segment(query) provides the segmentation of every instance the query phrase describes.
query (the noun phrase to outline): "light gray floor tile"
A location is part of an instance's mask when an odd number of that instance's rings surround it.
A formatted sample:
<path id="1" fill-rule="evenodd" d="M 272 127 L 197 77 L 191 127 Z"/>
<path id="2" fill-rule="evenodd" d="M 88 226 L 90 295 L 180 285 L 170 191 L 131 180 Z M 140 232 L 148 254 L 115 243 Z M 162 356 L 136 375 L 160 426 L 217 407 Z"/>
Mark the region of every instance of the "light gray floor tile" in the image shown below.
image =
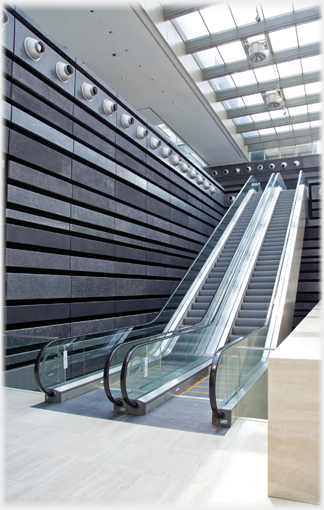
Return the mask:
<path id="1" fill-rule="evenodd" d="M 126 442 L 134 443 L 144 445 L 144 446 L 148 445 L 154 446 L 160 448 L 168 449 L 172 449 L 174 444 L 178 441 L 182 433 L 181 431 L 173 429 L 167 429 L 158 427 L 150 426 L 142 426 L 133 433 L 126 438 Z"/>
<path id="2" fill-rule="evenodd" d="M 79 434 L 62 443 L 56 443 L 55 451 L 58 455 L 67 456 L 70 458 L 79 459 L 91 462 L 95 461 L 115 447 L 119 447 L 120 442 L 109 438 L 107 439 L 100 437 L 86 436 L 86 441 L 84 435 Z"/>
<path id="3" fill-rule="evenodd" d="M 125 469 L 131 469 L 137 472 L 143 473 L 153 465 L 156 461 L 162 457 L 166 450 L 157 447 L 139 445 L 131 443 L 121 443 L 121 444 L 113 448 L 106 454 L 98 459 L 98 462 L 105 465 Z"/>
<path id="4" fill-rule="evenodd" d="M 89 436 L 96 436 L 101 437 L 108 438 L 119 441 L 123 441 L 136 432 L 142 429 L 143 426 L 131 423 L 124 423 L 122 420 L 123 416 L 121 416 L 120 420 L 113 421 L 111 420 L 95 419 L 97 418 L 92 419 L 92 422 L 88 428 L 84 431 L 84 435 Z"/>

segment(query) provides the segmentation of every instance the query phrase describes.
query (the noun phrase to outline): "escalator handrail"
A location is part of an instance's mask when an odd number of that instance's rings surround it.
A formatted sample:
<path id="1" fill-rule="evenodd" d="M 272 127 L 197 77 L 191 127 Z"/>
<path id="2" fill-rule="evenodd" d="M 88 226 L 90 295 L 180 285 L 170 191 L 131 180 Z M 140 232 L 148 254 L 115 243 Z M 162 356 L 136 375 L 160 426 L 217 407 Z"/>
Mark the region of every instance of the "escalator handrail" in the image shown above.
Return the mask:
<path id="1" fill-rule="evenodd" d="M 214 356 L 210 371 L 209 384 L 209 391 L 210 403 L 213 413 L 213 415 L 220 419 L 225 419 L 225 413 L 219 410 L 217 406 L 216 393 L 216 387 L 217 373 L 220 361 L 225 351 L 241 342 L 253 334 L 254 335 L 259 332 L 269 324 L 271 317 L 270 308 L 272 313 L 272 311 L 281 274 L 284 258 L 282 255 L 280 261 L 269 307 L 266 319 L 263 325 L 255 330 L 246 335 L 241 337 L 217 350 Z M 291 208 L 291 212 L 287 227 L 287 232 L 282 250 L 283 255 L 287 246 L 289 234 L 294 215 L 299 187 L 303 182 L 303 172 L 300 171 L 293 202 Z"/>
<path id="2" fill-rule="evenodd" d="M 248 179 L 240 191 L 235 200 L 227 210 L 209 238 L 196 257 L 176 287 L 173 292 L 156 317 L 151 321 L 146 323 L 139 327 L 139 329 L 148 327 L 156 322 L 175 294 L 182 283 L 185 279 L 200 256 L 212 239 L 216 232 L 221 226 L 234 205 L 237 201 L 238 197 L 242 194 L 244 190 L 251 182 L 255 181 L 256 185 L 261 186 L 252 174 Z M 38 354 L 34 366 L 34 375 L 37 386 L 43 392 L 50 396 L 53 396 L 55 392 L 51 390 L 46 390 L 43 386 L 40 380 L 40 369 L 41 359 L 44 353 L 53 343 L 58 342 L 63 343 L 69 341 L 69 340 L 74 341 L 78 338 L 86 337 L 86 335 L 82 335 L 79 337 L 75 337 L 56 338 L 43 345 Z M 107 334 L 117 329 L 112 329 L 104 332 L 95 332 L 88 336 L 102 335 Z"/>

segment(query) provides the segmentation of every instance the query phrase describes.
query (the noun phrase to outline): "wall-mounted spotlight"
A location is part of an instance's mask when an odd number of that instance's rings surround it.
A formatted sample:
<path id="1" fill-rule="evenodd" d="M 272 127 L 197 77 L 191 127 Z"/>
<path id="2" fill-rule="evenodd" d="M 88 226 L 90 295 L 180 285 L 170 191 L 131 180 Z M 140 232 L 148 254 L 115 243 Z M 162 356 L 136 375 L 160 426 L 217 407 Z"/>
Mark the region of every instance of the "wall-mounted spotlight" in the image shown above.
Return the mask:
<path id="1" fill-rule="evenodd" d="M 193 168 L 191 166 L 190 172 L 189 170 L 188 174 L 191 179 L 193 179 L 197 176 L 198 172 Z"/>
<path id="2" fill-rule="evenodd" d="M 186 162 L 183 161 L 181 164 L 181 170 L 184 174 L 185 173 L 188 171 L 189 167 Z"/>
<path id="3" fill-rule="evenodd" d="M 287 166 L 287 162 L 282 162 L 281 164 L 281 168 L 286 168 Z"/>
<path id="4" fill-rule="evenodd" d="M 160 140 L 155 137 L 151 137 L 150 142 L 150 146 L 152 150 L 154 150 L 161 146 L 161 140 Z"/>
<path id="5" fill-rule="evenodd" d="M 213 176 L 217 176 L 218 175 L 218 171 L 216 170 L 215 169 L 212 173 Z"/>
<path id="6" fill-rule="evenodd" d="M 271 170 L 275 169 L 275 165 L 276 164 L 272 163 L 269 165 L 269 169 Z"/>
<path id="7" fill-rule="evenodd" d="M 216 192 L 216 188 L 212 185 L 211 187 L 210 185 L 210 190 L 211 194 L 214 194 Z"/>
<path id="8" fill-rule="evenodd" d="M 149 132 L 147 129 L 141 126 L 138 126 L 136 132 L 138 139 L 142 140 L 146 138 L 148 136 Z"/>
<path id="9" fill-rule="evenodd" d="M 162 149 L 162 157 L 164 158 L 168 158 L 172 153 L 172 149 L 166 146 L 165 145 Z"/>
<path id="10" fill-rule="evenodd" d="M 229 170 L 228 169 L 224 169 L 223 172 L 224 175 L 228 175 L 229 174 Z"/>
<path id="11" fill-rule="evenodd" d="M 281 106 L 281 99 L 280 95 L 276 92 L 272 92 L 272 93 L 267 94 L 265 98 L 266 100 L 266 104 L 267 108 L 271 109 L 275 109 Z"/>
<path id="12" fill-rule="evenodd" d="M 8 23 L 9 19 L 8 15 L 5 10 L 2 10 L 2 31 L 7 23 Z"/>
<path id="13" fill-rule="evenodd" d="M 295 160 L 293 164 L 294 166 L 295 167 L 299 167 L 300 165 L 300 163 L 297 159 L 296 162 Z"/>
<path id="14" fill-rule="evenodd" d="M 45 53 L 46 49 L 45 45 L 43 42 L 30 37 L 27 37 L 24 41 L 24 47 L 27 54 L 32 60 L 37 61 L 40 59 L 41 55 Z"/>
<path id="15" fill-rule="evenodd" d="M 227 198 L 227 202 L 231 204 L 232 203 L 234 202 L 235 198 L 233 195 L 231 195 Z"/>
<path id="16" fill-rule="evenodd" d="M 210 186 L 210 182 L 208 180 L 204 179 L 203 186 L 205 190 L 209 190 L 208 189 Z"/>
<path id="17" fill-rule="evenodd" d="M 239 169 L 241 168 L 235 168 L 234 171 L 236 174 L 239 174 L 241 170 Z"/>
<path id="18" fill-rule="evenodd" d="M 172 165 L 176 166 L 179 165 L 180 161 L 180 157 L 176 154 L 175 153 L 172 157 Z"/>
<path id="19" fill-rule="evenodd" d="M 258 172 L 259 171 L 262 171 L 263 169 L 263 165 L 259 164 L 257 167 Z"/>
<path id="20" fill-rule="evenodd" d="M 97 87 L 87 83 L 83 83 L 82 86 L 82 94 L 84 98 L 88 101 L 91 101 L 97 94 L 98 96 L 98 89 Z"/>
<path id="21" fill-rule="evenodd" d="M 265 51 L 266 49 L 266 44 L 263 42 L 253 42 L 249 47 L 248 53 L 249 55 L 249 60 L 253 63 L 259 63 L 266 59 L 266 53 Z"/>
<path id="22" fill-rule="evenodd" d="M 118 109 L 118 107 L 117 103 L 107 99 L 106 98 L 103 102 L 103 107 L 104 113 L 108 116 L 110 116 L 115 113 Z"/>
<path id="23" fill-rule="evenodd" d="M 204 179 L 199 173 L 196 178 L 196 180 L 198 184 L 202 184 L 202 183 Z"/>
<path id="24" fill-rule="evenodd" d="M 72 65 L 61 62 L 57 62 L 56 67 L 56 73 L 59 80 L 65 83 L 67 82 L 74 73 L 74 69 Z"/>
<path id="25" fill-rule="evenodd" d="M 135 120 L 134 117 L 131 116 L 126 114 L 122 114 L 121 120 L 122 126 L 126 129 L 127 129 L 134 124 Z"/>
<path id="26" fill-rule="evenodd" d="M 250 173 L 252 171 L 252 167 L 251 166 L 247 166 L 245 170 L 246 170 L 246 172 Z"/>

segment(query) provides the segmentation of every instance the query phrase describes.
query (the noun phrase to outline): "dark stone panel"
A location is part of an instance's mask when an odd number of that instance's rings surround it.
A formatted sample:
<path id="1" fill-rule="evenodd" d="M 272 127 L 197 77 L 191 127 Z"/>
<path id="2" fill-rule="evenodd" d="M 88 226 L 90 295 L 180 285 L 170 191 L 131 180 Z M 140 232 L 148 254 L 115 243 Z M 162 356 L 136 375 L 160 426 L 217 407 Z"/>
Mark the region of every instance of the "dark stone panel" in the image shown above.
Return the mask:
<path id="1" fill-rule="evenodd" d="M 319 249 L 314 248 L 312 249 L 303 249 L 302 254 L 302 258 L 307 257 L 320 257 L 321 255 L 321 250 Z"/>
<path id="2" fill-rule="evenodd" d="M 141 247 L 142 248 L 146 248 L 146 244 L 147 244 L 145 240 L 142 241 L 137 239 L 134 239 L 125 234 L 125 235 L 114 234 L 113 237 L 114 241 L 117 243 L 124 243 L 125 245 L 129 245 L 136 246 L 137 248 Z"/>
<path id="3" fill-rule="evenodd" d="M 176 237 L 170 236 L 170 244 L 174 246 L 180 247 L 186 249 L 184 250 L 188 249 L 188 240 L 182 239 Z"/>
<path id="4" fill-rule="evenodd" d="M 145 162 L 146 158 L 146 154 L 141 147 L 138 146 L 122 136 L 117 132 L 116 135 L 116 145 L 120 148 L 132 155 L 132 157 L 135 157 Z M 146 176 L 144 173 L 141 175 Z M 119 157 L 116 158 L 119 160 Z"/>
<path id="5" fill-rule="evenodd" d="M 123 181 L 126 181 L 127 184 L 133 185 L 136 189 L 140 188 L 146 192 L 148 188 L 149 184 L 147 180 L 138 175 L 132 171 L 120 165 L 117 165 L 117 169 L 116 173 L 119 178 Z"/>
<path id="6" fill-rule="evenodd" d="M 111 257 L 114 256 L 115 248 L 113 244 L 99 241 L 86 239 L 84 238 L 71 236 L 71 251 L 79 252 L 84 253 L 89 253 L 97 255 L 103 255 L 107 257 Z"/>
<path id="7" fill-rule="evenodd" d="M 34 192 L 17 187 L 12 185 L 8 185 L 7 199 L 9 203 L 14 203 L 23 206 L 35 209 L 40 211 L 44 211 L 61 216 L 70 217 L 70 204 L 66 202 Z"/>
<path id="8" fill-rule="evenodd" d="M 70 236 L 62 234 L 31 228 L 24 227 L 16 225 L 6 225 L 6 238 L 7 242 L 36 246 L 68 250 L 70 249 Z"/>
<path id="9" fill-rule="evenodd" d="M 186 191 L 182 189 L 178 186 L 173 183 L 170 183 L 170 193 L 172 194 L 179 199 L 183 200 L 187 202 L 191 202 L 192 201 L 192 197 Z"/>
<path id="10" fill-rule="evenodd" d="M 116 151 L 116 161 L 120 164 L 129 169 L 139 173 L 142 177 L 146 178 L 146 173 L 147 167 L 138 161 L 136 160 L 131 156 L 123 152 L 117 148 Z M 118 141 L 116 141 L 117 145 L 117 147 L 121 147 L 118 145 Z M 141 152 L 141 149 L 137 149 L 140 150 Z"/>
<path id="11" fill-rule="evenodd" d="M 142 209 L 146 209 L 147 205 L 147 198 L 146 194 L 135 189 L 131 187 L 126 184 L 116 181 L 115 198 L 127 202 L 127 204 L 133 205 Z"/>
<path id="12" fill-rule="evenodd" d="M 107 318 L 105 319 L 100 319 L 94 320 L 84 321 L 73 323 L 71 323 L 71 336 L 82 336 L 88 334 L 98 333 L 115 329 L 115 318 Z"/>
<path id="13" fill-rule="evenodd" d="M 71 271 L 93 272 L 108 273 L 114 273 L 114 261 L 94 258 L 82 257 L 71 256 Z"/>
<path id="14" fill-rule="evenodd" d="M 155 172 L 149 168 L 147 168 L 146 178 L 152 181 L 155 185 L 160 186 L 165 190 L 169 190 L 171 185 L 169 181 L 161 175 L 159 173 Z"/>
<path id="15" fill-rule="evenodd" d="M 204 243 L 200 244 L 189 241 L 188 245 L 188 249 L 195 251 L 197 253 L 199 253 L 204 245 Z"/>
<path id="16" fill-rule="evenodd" d="M 171 295 L 171 294 L 175 288 L 177 286 L 178 282 L 171 281 L 157 280 L 150 280 L 148 281 L 147 294 L 150 295 Z"/>
<path id="17" fill-rule="evenodd" d="M 24 160 L 24 161 L 38 166 L 45 170 L 49 170 L 57 174 L 71 178 L 71 158 L 68 157 L 58 152 L 15 131 L 11 130 L 10 133 L 9 154 L 16 157 Z"/>
<path id="18" fill-rule="evenodd" d="M 304 239 L 303 245 L 303 249 L 315 248 L 319 248 L 319 244 L 320 244 L 318 239 L 313 240 L 311 239 Z"/>
<path id="19" fill-rule="evenodd" d="M 92 297 L 96 298 L 101 297 L 110 297 L 115 295 L 115 278 L 103 277 L 74 276 L 72 276 L 72 298 L 85 298 Z"/>
<path id="20" fill-rule="evenodd" d="M 315 167 L 319 167 L 320 165 L 320 157 L 317 155 L 311 155 L 313 156 L 304 157 L 302 162 L 303 168 L 304 169 Z M 300 160 L 299 156 L 295 159 Z"/>
<path id="21" fill-rule="evenodd" d="M 158 311 L 159 314 L 166 303 L 167 299 L 163 298 L 152 298 L 147 300 L 147 309 L 159 309 L 159 313 Z"/>
<path id="22" fill-rule="evenodd" d="M 71 336 L 70 329 L 70 323 L 63 323 L 65 324 L 43 326 L 28 328 L 22 328 L 11 331 L 6 334 L 6 348 L 11 349 L 9 348 L 21 347 L 22 337 L 28 337 L 28 345 L 30 345 L 49 342 L 51 339 L 60 338 L 68 338 Z M 27 338 L 23 338 L 24 343 Z"/>
<path id="23" fill-rule="evenodd" d="M 94 206 L 108 212 L 114 213 L 116 204 L 115 201 L 108 197 L 103 196 L 89 190 L 73 185 L 73 189 L 72 194 L 73 199 L 79 202 Z"/>
<path id="24" fill-rule="evenodd" d="M 192 192 L 192 189 L 193 187 L 190 181 L 186 180 L 188 179 L 179 175 L 177 172 L 170 170 L 170 179 L 173 183 L 186 190 Z"/>
<path id="25" fill-rule="evenodd" d="M 78 161 L 72 160 L 72 177 L 73 181 L 79 182 L 96 191 L 96 190 L 101 191 L 109 195 L 114 196 L 115 188 L 115 181 L 111 176 L 96 170 Z"/>
<path id="26" fill-rule="evenodd" d="M 14 180 L 30 184 L 38 188 L 45 189 L 52 192 L 62 196 L 68 197 L 72 197 L 72 185 L 53 176 L 46 174 L 27 166 L 13 161 L 8 161 L 8 177 Z"/>
<path id="27" fill-rule="evenodd" d="M 9 151 L 9 128 L 6 126 L 2 126 L 2 150 L 4 153 L 8 153 Z"/>
<path id="28" fill-rule="evenodd" d="M 147 236 L 147 231 L 146 227 L 139 225 L 135 223 L 131 223 L 125 220 L 120 220 L 122 219 L 115 218 L 115 230 L 121 233 L 128 233 L 132 235 L 141 237 L 146 238 Z"/>
<path id="29" fill-rule="evenodd" d="M 115 329 L 122 328 L 136 326 L 145 324 L 150 320 L 149 315 L 144 313 L 144 314 L 137 315 L 133 315 L 122 317 L 116 317 L 115 320 Z"/>
<path id="30" fill-rule="evenodd" d="M 2 93 L 4 97 L 9 98 L 11 97 L 11 93 L 12 83 L 5 79 L 3 79 L 2 84 Z"/>
<path id="31" fill-rule="evenodd" d="M 184 226 L 187 227 L 188 227 L 188 215 L 171 207 L 170 208 L 170 221 Z"/>
<path id="32" fill-rule="evenodd" d="M 109 124 L 99 120 L 95 117 L 81 108 L 77 104 L 74 107 L 74 117 L 88 127 L 92 129 L 105 138 L 110 141 L 115 142 L 116 135 L 114 131 Z"/>
<path id="33" fill-rule="evenodd" d="M 60 129 L 69 133 L 72 133 L 72 120 L 64 115 L 60 113 L 55 109 L 45 103 L 18 86 L 14 84 L 12 86 L 12 100 L 25 108 L 30 113 L 35 114 L 45 120 L 59 127 Z"/>
<path id="34" fill-rule="evenodd" d="M 6 323 L 9 325 L 16 324 L 20 324 L 32 322 L 38 322 L 56 320 L 68 320 L 70 316 L 70 311 L 69 304 L 46 304 L 42 305 L 10 306 L 6 307 Z"/>
<path id="35" fill-rule="evenodd" d="M 9 267 L 18 267 L 50 269 L 63 270 L 70 270 L 70 256 L 66 255 L 54 254 L 45 252 L 41 252 L 6 248 L 6 265 Z"/>
<path id="36" fill-rule="evenodd" d="M 116 208 L 115 210 L 116 214 L 131 218 L 140 222 L 145 223 L 149 220 L 147 220 L 148 215 L 144 212 L 134 208 L 128 205 L 117 202 L 116 203 Z"/>
<path id="37" fill-rule="evenodd" d="M 155 214 L 171 220 L 170 213 L 170 206 L 161 202 L 153 197 L 147 196 L 147 211 L 153 214 Z"/>
<path id="38" fill-rule="evenodd" d="M 148 227 L 147 232 L 147 238 L 151 241 L 157 241 L 163 243 L 170 244 L 173 237 L 168 234 L 155 230 L 149 229 Z"/>
<path id="39" fill-rule="evenodd" d="M 62 110 L 66 113 L 72 115 L 73 113 L 73 103 L 67 98 L 59 92 L 55 90 L 49 85 L 15 62 L 13 62 L 12 73 L 13 78 L 26 87 L 42 98 L 46 98 L 47 101 L 54 104 L 58 108 Z"/>
<path id="40" fill-rule="evenodd" d="M 309 273 L 313 273 L 320 272 L 321 266 L 320 268 L 320 263 L 319 261 L 315 261 L 311 263 L 304 263 L 302 260 L 300 268 L 300 275 L 304 272 Z"/>
<path id="41" fill-rule="evenodd" d="M 87 236 L 95 237 L 96 238 L 110 240 L 114 239 L 114 234 L 106 231 L 95 229 L 94 229 L 81 225 L 70 223 L 70 231 L 79 234 L 83 234 Z"/>
<path id="42" fill-rule="evenodd" d="M 172 226 L 169 221 L 165 221 L 165 220 L 155 216 L 151 214 L 147 214 L 147 221 L 148 225 L 154 227 L 168 231 L 172 231 Z"/>
<path id="43" fill-rule="evenodd" d="M 127 314 L 136 311 L 145 311 L 147 308 L 147 300 L 143 299 L 137 299 L 135 300 L 116 301 L 115 304 L 115 313 L 118 314 Z"/>
<path id="44" fill-rule="evenodd" d="M 50 299 L 68 298 L 71 297 L 71 276 L 54 275 L 20 274 L 10 273 L 7 276 L 7 300 Z"/>
<path id="45" fill-rule="evenodd" d="M 321 285 L 319 281 L 309 281 L 303 282 L 305 281 L 299 281 L 298 284 L 297 292 L 299 293 L 301 292 L 306 293 L 304 292 L 320 293 L 321 291 Z"/>
<path id="46" fill-rule="evenodd" d="M 87 317 L 99 315 L 109 315 L 114 314 L 115 310 L 114 301 L 93 301 L 89 302 L 71 303 L 71 318 L 83 317 Z"/>
<path id="47" fill-rule="evenodd" d="M 72 204 L 71 209 L 71 217 L 72 219 L 80 221 L 91 224 L 91 225 L 100 226 L 113 229 L 115 220 L 113 216 L 103 214 L 84 207 L 77 206 Z"/>
<path id="48" fill-rule="evenodd" d="M 115 261 L 115 274 L 125 275 L 129 274 L 134 276 L 138 276 L 142 275 L 145 276 L 147 272 L 147 266 L 142 264 L 137 264 L 125 262 Z"/>
<path id="49" fill-rule="evenodd" d="M 12 72 L 12 62 L 11 58 L 4 54 L 2 54 L 2 71 L 7 75 L 11 76 Z"/>
<path id="50" fill-rule="evenodd" d="M 164 254 L 161 253 L 147 252 L 147 262 L 150 263 L 160 264 L 172 266 L 178 266 L 187 268 L 190 264 L 190 262 L 186 259 L 179 257 L 178 257 L 164 253 Z"/>
<path id="51" fill-rule="evenodd" d="M 171 205 L 178 208 L 179 209 L 183 212 L 187 213 L 191 208 L 191 206 L 187 203 L 173 195 L 171 195 Z"/>
<path id="52" fill-rule="evenodd" d="M 84 128 L 78 124 L 74 123 L 73 133 L 75 137 L 80 139 L 84 143 L 90 146 L 92 150 L 97 150 L 114 159 L 115 153 L 115 147 L 101 138 L 97 136 L 90 131 Z"/>
<path id="53" fill-rule="evenodd" d="M 132 247 L 123 246 L 115 245 L 115 255 L 116 259 L 124 259 L 137 260 L 146 261 L 146 253 L 144 250 L 140 250 Z"/>
<path id="54" fill-rule="evenodd" d="M 148 284 L 147 280 L 141 279 L 132 279 L 130 278 L 126 279 L 120 278 L 116 278 L 116 296 L 133 296 L 137 295 L 139 296 L 144 295 L 142 296 L 147 296 L 148 292 Z"/>
<path id="55" fill-rule="evenodd" d="M 146 162 L 149 167 L 155 171 L 155 173 L 159 173 L 162 176 L 167 179 L 170 177 L 170 169 L 164 164 L 154 158 L 148 154 L 146 154 Z M 167 184 L 170 181 L 166 181 Z M 151 175 L 149 172 L 148 176 Z"/>
<path id="56" fill-rule="evenodd" d="M 183 269 L 172 268 L 155 266 L 147 266 L 147 275 L 150 276 L 161 276 L 165 278 L 182 278 L 185 272 Z"/>

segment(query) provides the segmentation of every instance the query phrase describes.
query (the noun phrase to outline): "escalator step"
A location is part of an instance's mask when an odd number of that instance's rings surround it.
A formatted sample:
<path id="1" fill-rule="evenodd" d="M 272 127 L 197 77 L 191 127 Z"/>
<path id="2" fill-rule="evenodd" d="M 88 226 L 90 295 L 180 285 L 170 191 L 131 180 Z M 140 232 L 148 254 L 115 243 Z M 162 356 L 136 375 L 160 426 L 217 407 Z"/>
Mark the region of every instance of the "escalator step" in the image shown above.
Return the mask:
<path id="1" fill-rule="evenodd" d="M 265 319 L 267 314 L 267 309 L 241 309 L 238 316 L 240 318 L 260 318 Z"/>
<path id="2" fill-rule="evenodd" d="M 254 327 L 262 327 L 264 324 L 264 319 L 262 318 L 253 318 L 249 317 L 245 318 L 241 317 L 243 318 L 237 318 L 235 323 L 235 327 L 247 327 L 245 328 Z"/>

